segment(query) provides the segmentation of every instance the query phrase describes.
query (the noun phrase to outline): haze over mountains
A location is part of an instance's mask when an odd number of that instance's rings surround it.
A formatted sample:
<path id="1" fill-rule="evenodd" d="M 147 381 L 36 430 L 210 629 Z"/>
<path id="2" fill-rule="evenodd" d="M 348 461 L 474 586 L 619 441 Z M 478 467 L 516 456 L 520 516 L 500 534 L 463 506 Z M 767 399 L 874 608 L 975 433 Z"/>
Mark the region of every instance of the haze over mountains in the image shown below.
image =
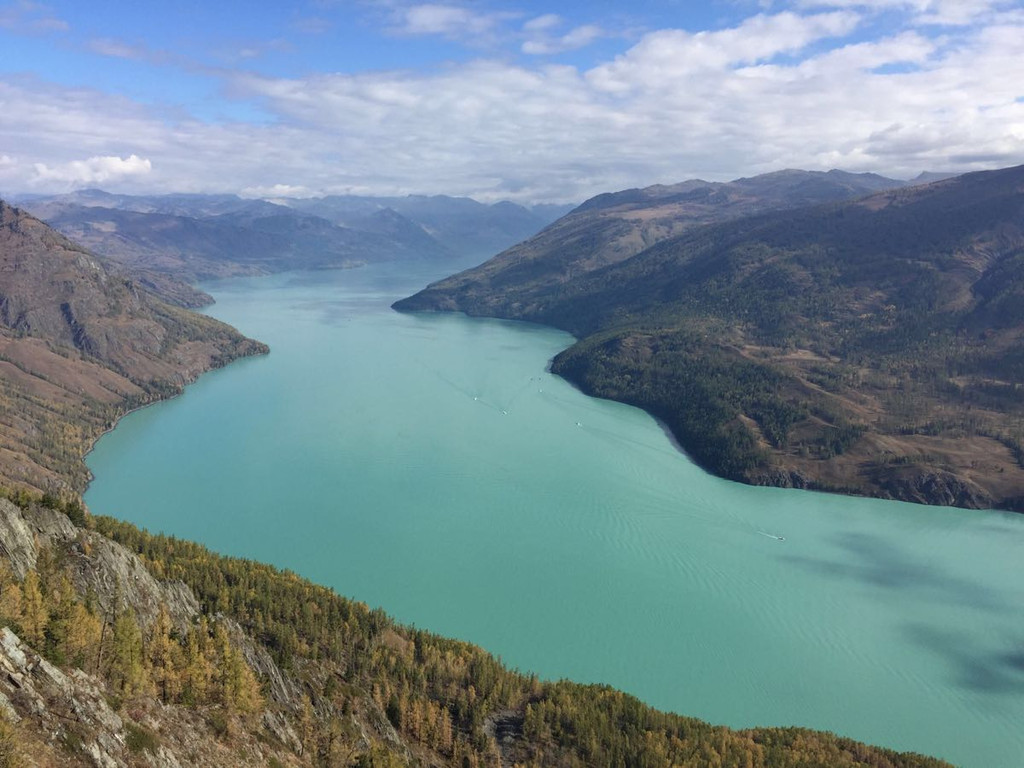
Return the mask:
<path id="1" fill-rule="evenodd" d="M 93 189 L 58 196 L 29 198 L 22 203 L 26 209 L 77 242 L 117 264 L 130 275 L 170 300 L 185 306 L 208 304 L 209 298 L 181 284 L 220 277 L 298 269 L 344 268 L 381 260 L 418 259 L 457 259 L 472 255 L 487 256 L 531 235 L 565 211 L 565 207 L 540 207 L 531 210 L 511 203 L 486 205 L 464 198 L 413 196 L 398 198 L 334 197 L 311 199 L 248 200 L 231 195 L 178 195 L 144 196 L 116 195 Z"/>
<path id="2" fill-rule="evenodd" d="M 523 243 L 470 270 L 437 283 L 394 306 L 404 310 L 448 310 L 547 323 L 573 332 L 581 341 L 555 359 L 553 367 L 591 393 L 636 404 L 663 418 L 693 458 L 720 475 L 749 482 L 809 487 L 960 506 L 1023 508 L 1024 486 L 1020 349 L 1024 280 L 1019 264 L 1024 247 L 1024 167 L 962 176 L 921 186 L 890 188 L 882 177 L 785 171 L 723 185 L 695 182 L 599 196 Z"/>

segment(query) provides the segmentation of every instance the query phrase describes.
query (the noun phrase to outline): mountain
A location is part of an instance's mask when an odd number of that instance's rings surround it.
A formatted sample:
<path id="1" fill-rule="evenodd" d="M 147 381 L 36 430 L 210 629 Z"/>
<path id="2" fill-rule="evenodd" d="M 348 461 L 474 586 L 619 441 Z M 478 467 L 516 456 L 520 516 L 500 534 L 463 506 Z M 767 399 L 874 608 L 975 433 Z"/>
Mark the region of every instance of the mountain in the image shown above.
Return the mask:
<path id="1" fill-rule="evenodd" d="M 885 191 L 852 201 L 764 212 L 765 204 L 802 176 L 788 171 L 738 183 L 759 185 L 762 195 L 753 203 L 730 188 L 701 187 L 698 182 L 595 199 L 523 244 L 479 267 L 435 284 L 395 306 L 404 310 L 441 309 L 542 322 L 569 330 L 581 340 L 554 359 L 553 368 L 590 393 L 635 404 L 662 418 L 696 461 L 720 475 L 745 482 L 824 489 L 936 504 L 1024 509 L 1024 361 L 1019 344 L 1024 325 L 1024 166 Z M 656 244 L 637 244 L 653 221 L 660 221 Z M 761 208 L 754 215 L 732 216 L 738 201 L 741 209 Z M 816 184 L 833 181 L 825 174 L 811 177 Z"/>
<path id="2" fill-rule="evenodd" d="M 659 711 L 606 686 L 544 681 L 508 669 L 481 648 L 398 624 L 382 613 L 286 572 L 250 561 L 218 556 L 196 544 L 140 531 L 129 524 L 90 515 L 77 495 L 86 479 L 82 458 L 95 436 L 130 408 L 177 392 L 192 376 L 238 356 L 267 350 L 215 320 L 166 304 L 123 276 L 113 275 L 90 253 L 24 212 L 0 202 L 0 607 L 0 765 L 132 766 L 335 765 L 372 767 L 423 766 L 711 765 L 942 768 L 948 764 L 922 756 L 875 748 L 833 735 L 796 728 L 730 729 Z"/>
<path id="3" fill-rule="evenodd" d="M 245 338 L 225 324 L 166 303 L 132 280 L 110 273 L 96 256 L 28 214 L 0 201 L 0 421 L 3 425 L 3 443 L 0 449 L 0 482 L 50 491 L 65 489 L 83 490 L 88 476 L 80 458 L 91 442 L 125 410 L 176 392 L 202 372 L 240 356 L 267 351 L 264 346 Z"/>
<path id="4" fill-rule="evenodd" d="M 448 279 L 409 303 L 396 306 L 414 309 L 424 300 L 424 308 L 456 308 L 454 301 L 448 306 L 432 306 L 433 298 L 443 302 L 458 294 L 460 305 L 494 301 L 496 314 L 503 316 L 500 305 L 511 306 L 528 297 L 535 286 L 561 286 L 587 273 L 627 259 L 661 241 L 672 238 L 696 226 L 737 219 L 772 210 L 798 207 L 810 203 L 856 198 L 886 188 L 899 188 L 905 183 L 871 174 L 851 174 L 838 171 L 814 172 L 789 170 L 726 183 L 691 180 L 673 185 L 660 185 L 599 195 L 587 201 L 534 236 L 500 254 L 479 267 Z M 473 311 L 487 315 L 485 307 L 476 305 Z"/>
<path id="5" fill-rule="evenodd" d="M 326 218 L 340 225 L 357 227 L 364 218 L 386 208 L 415 223 L 445 248 L 461 257 L 476 256 L 483 258 L 500 251 L 532 235 L 558 217 L 563 210 L 559 207 L 539 206 L 531 210 L 508 201 L 487 205 L 471 199 L 440 196 L 411 195 L 404 197 L 329 196 L 321 198 L 283 200 L 291 207 Z"/>
<path id="6" fill-rule="evenodd" d="M 300 269 L 345 268 L 377 261 L 420 259 L 450 260 L 470 256 L 486 257 L 535 233 L 564 210 L 556 206 L 542 206 L 535 212 L 511 203 L 485 205 L 466 198 L 412 196 L 401 198 L 333 197 L 314 199 L 248 200 L 232 195 L 116 195 L 92 188 L 58 196 L 30 198 L 25 208 L 62 233 L 96 253 L 109 266 L 179 306 L 196 307 L 210 303 L 212 298 L 191 286 L 201 280 Z"/>
<path id="7" fill-rule="evenodd" d="M 148 212 L 65 203 L 36 204 L 33 209 L 46 216 L 50 225 L 135 275 L 140 270 L 162 274 L 190 282 L 205 279 L 297 269 L 315 269 L 357 266 L 368 261 L 416 258 L 447 258 L 449 254 L 421 231 L 410 234 L 406 231 L 361 230 L 337 226 L 325 219 L 267 203 L 250 201 L 227 212 L 201 217 L 154 211 Z"/>

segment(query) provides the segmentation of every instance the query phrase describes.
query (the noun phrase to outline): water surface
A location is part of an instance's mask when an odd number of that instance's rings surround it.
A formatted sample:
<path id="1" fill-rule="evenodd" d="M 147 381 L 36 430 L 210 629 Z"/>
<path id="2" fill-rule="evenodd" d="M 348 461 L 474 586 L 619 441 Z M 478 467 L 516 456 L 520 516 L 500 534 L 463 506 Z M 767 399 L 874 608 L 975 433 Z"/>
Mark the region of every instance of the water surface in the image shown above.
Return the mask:
<path id="1" fill-rule="evenodd" d="M 273 562 L 391 613 L 402 621 L 478 643 L 525 671 L 619 686 L 658 707 L 734 726 L 801 724 L 878 744 L 933 754 L 976 768 L 1024 766 L 1024 516 L 936 508 L 734 484 L 706 475 L 677 451 L 652 419 L 634 408 L 587 398 L 545 370 L 549 359 L 572 341 L 568 335 L 545 327 L 448 315 L 402 315 L 388 304 L 438 276 L 435 268 L 390 266 L 327 273 L 282 275 L 204 285 L 219 301 L 211 313 L 272 346 L 272 353 L 206 375 L 180 398 L 134 413 L 100 441 L 88 462 L 96 477 L 85 498 L 92 510 L 206 544 L 219 552 Z"/>

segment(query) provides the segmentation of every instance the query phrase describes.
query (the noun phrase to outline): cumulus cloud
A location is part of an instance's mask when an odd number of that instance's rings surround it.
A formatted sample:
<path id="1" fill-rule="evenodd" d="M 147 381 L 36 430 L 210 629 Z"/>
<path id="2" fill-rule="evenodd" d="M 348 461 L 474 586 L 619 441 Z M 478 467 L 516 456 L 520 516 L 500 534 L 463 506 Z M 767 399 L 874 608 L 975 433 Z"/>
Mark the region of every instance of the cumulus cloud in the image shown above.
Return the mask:
<path id="1" fill-rule="evenodd" d="M 84 184 L 100 184 L 113 181 L 118 181 L 128 177 L 148 174 L 152 169 L 151 161 L 133 154 L 125 158 L 114 156 L 96 156 L 83 160 L 77 160 L 57 166 L 51 167 L 43 163 L 34 163 L 35 177 L 33 181 L 40 183 L 56 183 L 72 187 Z"/>
<path id="2" fill-rule="evenodd" d="M 589 72 L 589 80 L 599 89 L 616 92 L 639 88 L 647 89 L 676 88 L 681 80 L 705 72 L 721 72 L 737 65 L 747 65 L 770 60 L 778 55 L 796 53 L 817 40 L 847 35 L 858 25 L 860 18 L 855 14 L 844 10 L 807 16 L 786 12 L 773 15 L 759 15 L 746 20 L 739 26 L 712 32 L 689 33 L 683 30 L 663 30 L 649 34 L 630 50 L 609 63 L 600 66 Z"/>
<path id="3" fill-rule="evenodd" d="M 695 177 L 723 179 L 786 167 L 874 171 L 907 178 L 927 169 L 970 170 L 1024 162 L 1024 21 L 1005 14 L 983 25 L 945 30 L 939 39 L 913 26 L 890 36 L 864 41 L 859 12 L 841 7 L 827 12 L 764 14 L 716 31 L 655 30 L 620 55 L 585 69 L 529 59 L 527 64 L 482 59 L 421 72 L 393 71 L 284 77 L 237 71 L 225 73 L 227 95 L 274 117 L 261 123 L 208 122 L 154 112 L 153 108 L 98 92 L 33 83 L 0 82 L 0 146 L 17 148 L 19 163 L 7 170 L 4 183 L 44 190 L 73 184 L 138 185 L 156 191 L 228 191 L 263 197 L 311 193 L 450 193 L 489 199 L 577 201 L 598 192 Z M 564 21 L 540 16 L 532 31 L 554 36 Z"/>

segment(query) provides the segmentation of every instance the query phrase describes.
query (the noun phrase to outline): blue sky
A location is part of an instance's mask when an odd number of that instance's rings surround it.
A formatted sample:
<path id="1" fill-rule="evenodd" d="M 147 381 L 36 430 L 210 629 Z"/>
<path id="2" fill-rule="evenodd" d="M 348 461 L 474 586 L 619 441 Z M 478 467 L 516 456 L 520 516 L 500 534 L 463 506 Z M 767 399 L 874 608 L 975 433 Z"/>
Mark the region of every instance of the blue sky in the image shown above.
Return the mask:
<path id="1" fill-rule="evenodd" d="M 753 0 L 550 3 L 504 0 L 369 0 L 113 2 L 0 0 L 0 194 L 63 192 L 90 185 L 125 192 L 228 192 L 267 197 L 287 195 L 445 193 L 497 200 L 574 202 L 603 191 L 692 178 L 727 179 L 788 167 L 826 170 L 833 167 L 907 177 L 924 170 L 972 170 L 1024 163 L 1024 0 Z"/>

